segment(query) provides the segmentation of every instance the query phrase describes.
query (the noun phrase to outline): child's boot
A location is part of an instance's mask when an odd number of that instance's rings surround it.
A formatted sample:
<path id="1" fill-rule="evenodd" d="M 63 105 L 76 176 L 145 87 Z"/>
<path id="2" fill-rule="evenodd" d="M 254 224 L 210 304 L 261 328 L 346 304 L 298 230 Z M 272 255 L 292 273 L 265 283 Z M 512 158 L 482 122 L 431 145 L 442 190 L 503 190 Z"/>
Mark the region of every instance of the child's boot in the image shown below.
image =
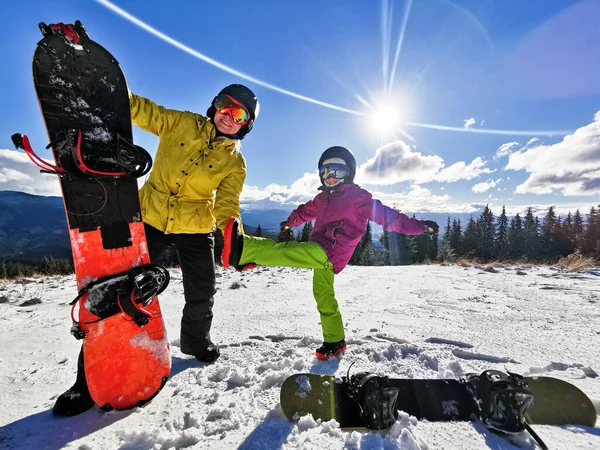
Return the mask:
<path id="1" fill-rule="evenodd" d="M 82 413 L 88 410 L 95 404 L 90 395 L 85 376 L 83 361 L 83 349 L 79 355 L 77 367 L 77 376 L 75 384 L 68 390 L 58 397 L 52 411 L 54 415 L 61 416 L 74 416 Z"/>
<path id="2" fill-rule="evenodd" d="M 334 356 L 336 356 L 347 349 L 346 344 L 344 339 L 338 342 L 330 343 L 324 342 L 321 347 L 316 350 L 316 357 L 321 360 L 327 360 Z"/>

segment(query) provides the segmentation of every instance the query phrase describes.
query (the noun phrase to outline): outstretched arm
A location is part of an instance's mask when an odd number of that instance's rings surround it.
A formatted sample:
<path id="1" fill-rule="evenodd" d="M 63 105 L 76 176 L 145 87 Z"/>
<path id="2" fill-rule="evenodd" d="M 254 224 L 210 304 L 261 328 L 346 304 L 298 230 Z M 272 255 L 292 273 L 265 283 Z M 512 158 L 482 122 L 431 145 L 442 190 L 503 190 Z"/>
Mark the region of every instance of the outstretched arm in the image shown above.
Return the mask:
<path id="1" fill-rule="evenodd" d="M 361 204 L 358 212 L 368 217 L 372 221 L 382 226 L 386 231 L 409 235 L 416 235 L 424 233 L 426 230 L 424 221 L 408 217 L 408 216 L 384 205 L 378 200 L 370 198 L 369 200 Z"/>
<path id="2" fill-rule="evenodd" d="M 173 127 L 180 118 L 183 113 L 179 111 L 168 109 L 158 105 L 150 100 L 146 98 L 130 93 L 130 109 L 132 122 L 144 130 L 159 136 L 173 128 Z"/>

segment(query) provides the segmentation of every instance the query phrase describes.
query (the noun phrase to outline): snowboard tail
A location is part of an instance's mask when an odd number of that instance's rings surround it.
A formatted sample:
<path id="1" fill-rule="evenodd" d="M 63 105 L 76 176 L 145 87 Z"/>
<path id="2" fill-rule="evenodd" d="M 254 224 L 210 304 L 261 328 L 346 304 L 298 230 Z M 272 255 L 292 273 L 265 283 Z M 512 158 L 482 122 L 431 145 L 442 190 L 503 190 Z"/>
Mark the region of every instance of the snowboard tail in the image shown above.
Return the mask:
<path id="1" fill-rule="evenodd" d="M 312 414 L 313 418 L 325 421 L 335 419 L 344 429 L 366 429 L 357 407 L 348 395 L 349 385 L 345 379 L 339 379 L 332 376 L 305 373 L 289 376 L 281 386 L 280 403 L 285 416 L 291 421 L 296 421 L 303 415 Z M 472 395 L 461 380 L 447 379 L 397 379 L 389 379 L 389 385 L 399 389 L 397 408 L 417 418 L 432 421 L 467 421 L 478 420 L 478 407 Z M 565 381 L 549 377 L 528 377 L 527 381 L 534 398 L 533 404 L 528 409 L 526 415 L 528 423 L 548 425 L 580 425 L 594 427 L 597 417 L 595 408 L 591 400 L 577 387 Z"/>
<path id="2" fill-rule="evenodd" d="M 89 38 L 81 23 L 70 24 L 39 25 L 44 37 L 38 42 L 33 59 L 33 78 L 39 104 L 45 123 L 55 164 L 44 160 L 35 154 L 26 136 L 13 135 L 13 141 L 44 172 L 58 175 L 65 208 L 79 295 L 73 303 L 73 335 L 83 339 L 84 366 L 89 389 L 93 400 L 104 409 L 127 409 L 145 403 L 158 393 L 168 378 L 171 364 L 169 346 L 157 295 L 168 282 L 168 272 L 155 269 L 149 276 L 162 276 L 162 288 L 145 293 L 135 280 L 141 274 L 133 270 L 150 264 L 136 178 L 150 171 L 152 161 L 148 152 L 133 144 L 128 90 L 125 78 L 116 59 L 104 48 Z"/>

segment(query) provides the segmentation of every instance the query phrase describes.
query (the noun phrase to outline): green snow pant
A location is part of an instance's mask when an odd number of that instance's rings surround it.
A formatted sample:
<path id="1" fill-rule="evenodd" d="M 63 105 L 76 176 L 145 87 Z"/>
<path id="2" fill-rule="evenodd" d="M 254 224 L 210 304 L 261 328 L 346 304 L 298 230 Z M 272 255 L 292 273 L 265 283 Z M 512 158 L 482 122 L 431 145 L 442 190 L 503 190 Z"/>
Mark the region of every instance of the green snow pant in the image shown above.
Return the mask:
<path id="1" fill-rule="evenodd" d="M 314 268 L 313 281 L 313 294 L 316 301 L 321 320 L 324 342 L 337 342 L 344 339 L 344 331 L 343 322 L 334 291 L 334 276 L 333 267 L 328 258 L 326 253 L 318 243 L 312 242 L 298 242 L 294 241 L 282 242 L 275 242 L 269 239 L 244 235 L 243 251 L 240 260 L 240 265 L 251 263 L 268 266 L 280 266 L 300 268 Z"/>

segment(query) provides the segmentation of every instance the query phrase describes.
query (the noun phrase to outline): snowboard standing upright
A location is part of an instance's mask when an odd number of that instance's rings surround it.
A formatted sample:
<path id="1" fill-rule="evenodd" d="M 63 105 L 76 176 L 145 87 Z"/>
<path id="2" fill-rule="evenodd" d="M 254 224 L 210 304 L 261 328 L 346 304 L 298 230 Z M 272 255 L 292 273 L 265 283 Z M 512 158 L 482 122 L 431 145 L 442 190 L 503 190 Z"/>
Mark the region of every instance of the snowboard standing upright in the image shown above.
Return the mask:
<path id="1" fill-rule="evenodd" d="M 79 294 L 72 304 L 73 334 L 83 341 L 84 368 L 91 397 L 103 409 L 126 409 L 146 403 L 159 392 L 168 378 L 171 364 L 169 347 L 157 295 L 165 288 L 169 280 L 168 270 L 150 264 L 141 214 L 136 178 L 149 172 L 152 161 L 147 152 L 133 144 L 128 91 L 125 79 L 117 61 L 106 49 L 90 39 L 78 20 L 74 25 L 59 24 L 39 25 L 44 37 L 38 44 L 33 59 L 33 77 L 37 95 L 48 133 L 55 164 L 43 160 L 34 153 L 26 136 L 14 135 L 13 140 L 42 170 L 59 176 L 67 219 Z"/>

